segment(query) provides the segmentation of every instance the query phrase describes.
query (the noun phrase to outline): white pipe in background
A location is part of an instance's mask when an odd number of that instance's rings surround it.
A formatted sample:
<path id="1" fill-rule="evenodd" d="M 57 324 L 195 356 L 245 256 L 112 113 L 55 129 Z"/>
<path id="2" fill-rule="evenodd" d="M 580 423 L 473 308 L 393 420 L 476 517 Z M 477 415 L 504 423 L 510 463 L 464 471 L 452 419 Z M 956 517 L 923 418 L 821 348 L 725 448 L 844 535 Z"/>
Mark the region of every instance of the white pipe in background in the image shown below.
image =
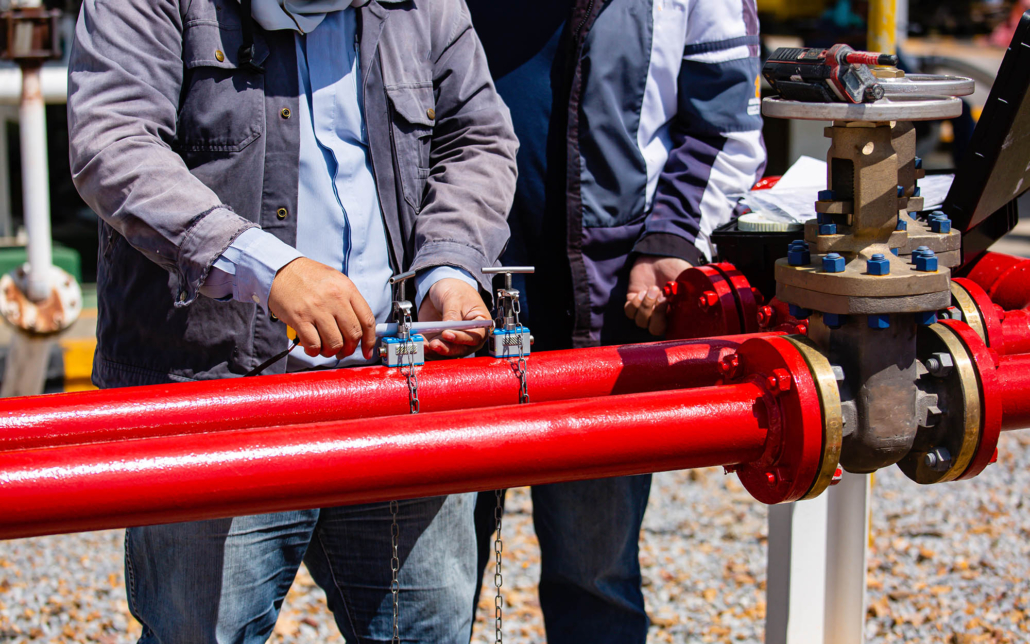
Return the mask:
<path id="1" fill-rule="evenodd" d="M 31 301 L 40 302 L 48 298 L 51 290 L 52 242 L 51 237 L 48 164 L 45 107 L 42 92 L 40 67 L 26 66 L 23 76 L 22 98 L 19 112 L 24 210 L 25 223 L 28 236 L 26 294 Z"/>

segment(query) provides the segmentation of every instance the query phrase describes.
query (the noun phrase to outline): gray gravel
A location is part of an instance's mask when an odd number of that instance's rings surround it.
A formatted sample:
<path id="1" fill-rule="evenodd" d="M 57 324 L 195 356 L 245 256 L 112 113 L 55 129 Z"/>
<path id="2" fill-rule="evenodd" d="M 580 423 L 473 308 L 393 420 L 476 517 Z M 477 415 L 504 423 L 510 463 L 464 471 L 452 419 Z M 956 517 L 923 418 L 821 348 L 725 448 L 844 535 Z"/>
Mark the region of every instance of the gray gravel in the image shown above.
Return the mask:
<path id="1" fill-rule="evenodd" d="M 937 642 L 952 644 L 1030 641 L 1030 515 L 1024 507 L 1024 491 L 1030 489 L 1030 432 L 1002 436 L 1000 461 L 974 481 L 924 488 L 912 484 L 894 467 L 877 475 L 870 558 L 868 643 Z M 645 594 L 653 623 L 648 642 L 729 642 L 762 643 L 765 608 L 766 509 L 749 498 L 735 478 L 715 469 L 657 474 L 642 537 Z M 133 642 L 141 629 L 129 614 L 124 597 L 121 532 L 105 532 L 0 542 L 0 642 L 89 642 L 117 644 Z M 543 626 L 534 586 L 539 572 L 539 550 L 532 529 L 530 500 L 526 490 L 515 490 L 509 498 L 505 527 L 506 641 L 515 644 L 543 643 Z M 303 569 L 285 604 L 272 642 L 342 643 L 326 607 L 324 596 Z M 473 642 L 492 642 L 492 588 L 485 589 Z"/>

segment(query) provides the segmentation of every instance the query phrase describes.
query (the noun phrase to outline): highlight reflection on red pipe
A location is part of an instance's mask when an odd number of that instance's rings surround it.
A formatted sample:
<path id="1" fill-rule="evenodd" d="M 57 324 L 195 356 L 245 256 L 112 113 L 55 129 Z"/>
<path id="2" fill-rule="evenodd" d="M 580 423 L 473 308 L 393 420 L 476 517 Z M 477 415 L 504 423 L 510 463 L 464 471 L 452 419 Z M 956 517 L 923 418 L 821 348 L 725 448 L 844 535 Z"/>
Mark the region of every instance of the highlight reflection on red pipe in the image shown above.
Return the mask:
<path id="1" fill-rule="evenodd" d="M 1030 355 L 1010 355 L 1001 358 L 997 373 L 1003 399 L 1003 409 L 1002 430 L 1007 431 L 1030 428 Z"/>
<path id="2" fill-rule="evenodd" d="M 407 414 L 409 410 L 407 383 L 397 368 L 370 367 L 353 369 L 239 379 L 174 384 L 0 400 L 0 450 L 27 449 L 73 444 L 295 424 Z M 529 392 L 533 403 L 620 394 L 710 386 L 720 381 L 719 360 L 752 335 L 719 338 L 535 353 L 528 361 Z M 418 375 L 422 412 L 468 409 L 518 403 L 519 381 L 508 361 L 480 358 L 426 363 Z"/>
<path id="3" fill-rule="evenodd" d="M 970 268 L 966 277 L 981 286 L 996 304 L 1000 305 L 1007 311 L 1027 308 L 1030 304 L 1030 259 L 1015 257 L 999 253 L 987 252 Z"/>
<path id="4" fill-rule="evenodd" d="M 545 483 L 750 462 L 763 455 L 771 415 L 778 414 L 772 397 L 761 387 L 749 381 L 742 384 L 571 401 L 394 417 L 373 424 L 359 420 L 223 432 L 215 440 L 203 435 L 171 436 L 131 441 L 0 453 L 0 539 L 419 497 Z"/>

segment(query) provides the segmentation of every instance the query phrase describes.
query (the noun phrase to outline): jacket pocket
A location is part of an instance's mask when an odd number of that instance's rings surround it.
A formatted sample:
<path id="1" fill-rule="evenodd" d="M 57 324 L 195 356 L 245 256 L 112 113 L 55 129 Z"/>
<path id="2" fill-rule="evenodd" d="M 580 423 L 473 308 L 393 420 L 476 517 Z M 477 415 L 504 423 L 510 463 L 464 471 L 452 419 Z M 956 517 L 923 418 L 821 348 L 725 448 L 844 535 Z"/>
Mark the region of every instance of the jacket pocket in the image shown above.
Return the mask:
<path id="1" fill-rule="evenodd" d="M 406 201 L 417 213 L 420 209 L 429 173 L 430 154 L 435 116 L 435 99 L 431 82 L 388 87 L 386 91 L 390 103 L 391 137 L 403 194 Z"/>
<path id="2" fill-rule="evenodd" d="M 185 26 L 183 36 L 183 60 L 185 72 L 180 103 L 177 134 L 177 148 L 183 152 L 213 152 L 229 154 L 241 151 L 261 135 L 263 120 L 263 78 L 261 74 L 238 68 L 237 57 L 243 34 L 239 29 L 226 28 L 211 20 L 193 20 Z M 268 56 L 267 46 L 260 42 L 255 45 L 255 64 L 261 64 Z"/>

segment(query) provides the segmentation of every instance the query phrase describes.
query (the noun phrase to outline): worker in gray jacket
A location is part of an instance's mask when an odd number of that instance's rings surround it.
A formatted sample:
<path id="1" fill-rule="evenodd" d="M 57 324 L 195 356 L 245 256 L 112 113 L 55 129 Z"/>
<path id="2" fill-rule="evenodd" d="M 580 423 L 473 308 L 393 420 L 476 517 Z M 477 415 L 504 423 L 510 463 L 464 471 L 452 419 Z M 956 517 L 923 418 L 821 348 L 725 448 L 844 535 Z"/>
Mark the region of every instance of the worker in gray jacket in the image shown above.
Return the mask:
<path id="1" fill-rule="evenodd" d="M 70 156 L 75 186 L 101 218 L 98 276 L 98 341 L 92 379 L 102 388 L 241 376 L 288 347 L 287 324 L 297 331 L 303 349 L 269 368 L 267 373 L 365 363 L 373 357 L 374 325 L 387 319 L 392 298 L 388 280 L 394 272 L 415 270 L 419 320 L 490 318 L 481 294 L 491 287 L 480 268 L 496 263 L 508 240 L 507 216 L 514 190 L 516 142 L 507 110 L 495 90 L 463 0 L 84 0 L 69 66 Z M 475 574 L 471 495 L 449 497 L 129 529 L 126 536 L 126 580 L 130 609 L 143 625 L 142 642 L 264 642 L 271 633 L 284 597 L 302 560 L 323 589 L 346 640 L 468 643 Z M 428 350 L 447 356 L 466 355 L 483 342 L 483 331 L 446 332 L 431 341 Z M 391 554 L 398 559 L 397 593 L 392 592 Z"/>

